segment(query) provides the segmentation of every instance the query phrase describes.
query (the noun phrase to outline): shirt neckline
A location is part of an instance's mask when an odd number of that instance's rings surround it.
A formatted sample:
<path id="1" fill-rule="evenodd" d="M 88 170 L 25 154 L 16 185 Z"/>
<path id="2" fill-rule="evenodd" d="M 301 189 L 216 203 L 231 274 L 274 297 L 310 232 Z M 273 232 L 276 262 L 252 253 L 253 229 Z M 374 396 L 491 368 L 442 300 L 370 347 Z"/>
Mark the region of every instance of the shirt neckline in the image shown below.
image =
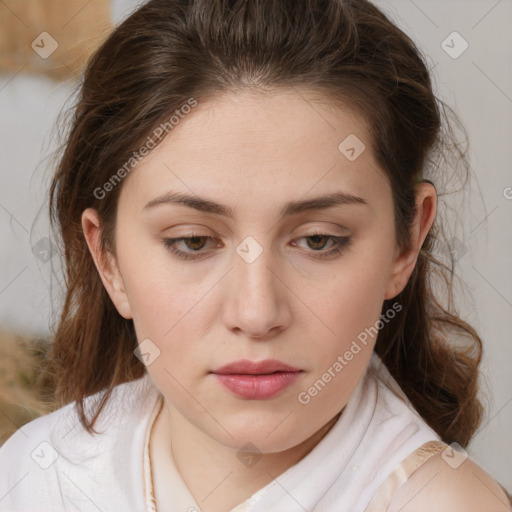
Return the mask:
<path id="1" fill-rule="evenodd" d="M 355 387 L 341 415 L 323 439 L 306 456 L 279 476 L 279 480 L 286 480 L 291 483 L 298 478 L 303 482 L 303 471 L 320 457 L 324 459 L 332 450 L 334 442 L 339 449 L 339 439 L 344 438 L 345 449 L 344 458 L 346 464 L 362 440 L 369 425 L 375 409 L 376 394 L 374 389 L 373 395 L 356 428 L 349 432 L 348 428 L 358 414 L 363 412 L 360 401 L 362 397 L 363 389 L 370 385 L 368 373 L 375 370 L 375 366 L 378 362 L 378 358 L 374 354 L 360 380 Z M 157 512 L 156 498 L 152 475 L 150 453 L 150 439 L 153 428 L 164 402 L 161 392 L 151 412 L 146 428 L 143 455 L 143 477 L 145 512 Z M 233 508 L 230 512 L 243 512 L 261 500 L 268 501 L 276 492 L 275 486 L 276 482 L 272 481 L 257 491 L 251 496 Z M 344 469 L 337 460 L 336 467 L 331 468 L 333 472 L 327 480 L 331 480 L 329 487 L 339 478 Z M 326 485 L 325 474 L 322 478 L 324 486 Z M 187 486 L 182 480 L 181 485 Z M 346 436 L 351 438 L 349 442 Z"/>

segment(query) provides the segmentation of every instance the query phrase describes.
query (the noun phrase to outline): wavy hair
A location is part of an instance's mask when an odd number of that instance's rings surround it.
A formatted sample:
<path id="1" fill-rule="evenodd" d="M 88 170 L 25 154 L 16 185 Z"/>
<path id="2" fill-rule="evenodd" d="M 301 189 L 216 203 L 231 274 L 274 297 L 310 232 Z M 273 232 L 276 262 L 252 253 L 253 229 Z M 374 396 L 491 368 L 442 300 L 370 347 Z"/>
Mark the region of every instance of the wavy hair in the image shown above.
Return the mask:
<path id="1" fill-rule="evenodd" d="M 75 400 L 83 427 L 91 432 L 115 385 L 141 377 L 146 369 L 133 353 L 137 343 L 133 323 L 118 314 L 98 275 L 81 229 L 81 214 L 88 206 L 97 209 L 102 224 L 101 250 L 114 252 L 115 216 L 122 183 L 109 192 L 107 199 L 99 199 L 94 191 L 103 186 L 155 130 L 192 97 L 199 101 L 242 88 L 304 88 L 320 92 L 322 97 L 355 110 L 369 122 L 374 154 L 392 187 L 397 244 L 408 248 L 411 224 L 415 214 L 415 185 L 427 177 L 440 189 L 453 161 L 468 175 L 467 149 L 457 142 L 447 114 L 453 111 L 435 95 L 426 61 L 412 40 L 368 0 L 150 0 L 130 15 L 108 37 L 88 61 L 71 112 L 66 137 L 58 152 L 58 162 L 51 182 L 49 207 L 52 225 L 58 235 L 65 262 L 65 299 L 53 339 L 50 357 L 60 404 Z M 401 314 L 379 332 L 375 349 L 419 413 L 444 441 L 467 445 L 482 420 L 483 407 L 477 396 L 482 343 L 475 329 L 459 316 L 453 302 L 454 258 L 445 263 L 433 252 L 435 242 L 442 242 L 443 222 L 439 215 L 423 244 L 414 270 L 404 290 L 392 300 L 404 305 Z M 105 392 L 92 417 L 85 415 L 84 398 L 99 391 Z M 383 312 L 392 307 L 390 299 L 383 304 Z M 456 345 L 457 336 L 465 343 Z"/>

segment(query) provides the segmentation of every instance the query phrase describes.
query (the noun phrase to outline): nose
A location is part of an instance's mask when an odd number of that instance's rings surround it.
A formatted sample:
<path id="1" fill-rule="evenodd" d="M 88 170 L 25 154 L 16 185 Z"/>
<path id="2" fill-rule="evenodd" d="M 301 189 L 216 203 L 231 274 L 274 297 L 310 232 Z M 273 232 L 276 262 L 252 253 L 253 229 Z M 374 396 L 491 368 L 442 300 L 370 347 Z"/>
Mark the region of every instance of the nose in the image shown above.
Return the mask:
<path id="1" fill-rule="evenodd" d="M 291 316 L 287 301 L 289 296 L 283 277 L 280 273 L 279 267 L 273 259 L 270 249 L 263 249 L 260 245 L 261 253 L 254 259 L 245 257 L 243 252 L 233 254 L 233 268 L 227 277 L 230 281 L 223 311 L 225 325 L 231 330 L 239 332 L 250 338 L 261 340 L 267 340 L 273 338 L 289 324 Z"/>

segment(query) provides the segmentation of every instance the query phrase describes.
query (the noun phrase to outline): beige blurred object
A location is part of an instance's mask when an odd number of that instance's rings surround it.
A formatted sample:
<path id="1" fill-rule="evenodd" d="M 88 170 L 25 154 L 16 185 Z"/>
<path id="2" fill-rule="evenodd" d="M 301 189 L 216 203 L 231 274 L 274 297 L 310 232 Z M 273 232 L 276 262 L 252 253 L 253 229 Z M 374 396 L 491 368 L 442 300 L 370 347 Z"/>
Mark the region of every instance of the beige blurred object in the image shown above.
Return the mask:
<path id="1" fill-rule="evenodd" d="M 71 79 L 78 77 L 91 53 L 97 48 L 113 28 L 109 0 L 5 0 L 0 3 L 0 73 L 16 73 L 20 72 L 41 73 L 57 80 Z"/>
<path id="2" fill-rule="evenodd" d="M 43 339 L 34 339 L 22 336 L 18 334 L 0 331 L 0 445 L 4 443 L 10 435 L 26 423 L 56 408 L 53 402 L 53 389 L 48 376 L 44 374 L 44 352 L 47 342 Z"/>

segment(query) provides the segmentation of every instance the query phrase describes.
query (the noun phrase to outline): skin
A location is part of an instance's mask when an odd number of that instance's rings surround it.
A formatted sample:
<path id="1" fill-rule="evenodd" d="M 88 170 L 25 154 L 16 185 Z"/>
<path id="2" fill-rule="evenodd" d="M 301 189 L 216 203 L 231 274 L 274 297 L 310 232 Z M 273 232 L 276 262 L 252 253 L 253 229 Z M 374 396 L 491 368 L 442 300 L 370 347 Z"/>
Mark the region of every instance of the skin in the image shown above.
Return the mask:
<path id="1" fill-rule="evenodd" d="M 446 463 L 440 452 L 432 457 L 414 473 L 406 483 L 395 494 L 387 512 L 425 512 L 433 510 L 432 504 L 435 504 L 435 512 L 452 512 L 456 511 L 473 512 L 510 512 L 511 505 L 503 490 L 493 478 L 475 462 L 469 458 L 465 459 L 459 467 L 453 467 Z"/>
<path id="2" fill-rule="evenodd" d="M 166 510 L 165 482 L 172 459 L 202 512 L 221 512 L 235 507 L 310 452 L 336 422 L 368 364 L 376 340 L 370 338 L 360 352 L 305 406 L 296 399 L 326 372 L 359 334 L 379 320 L 383 300 L 395 298 L 407 283 L 436 214 L 436 190 L 425 181 L 416 188 L 417 213 L 409 247 L 401 251 L 395 237 L 391 185 L 373 157 L 371 134 L 363 118 L 346 108 L 335 107 L 301 90 L 261 91 L 248 90 L 226 94 L 201 103 L 124 179 L 118 205 L 115 245 L 117 257 L 99 253 L 100 225 L 96 210 L 86 209 L 82 216 L 83 231 L 105 287 L 121 316 L 133 320 L 139 342 L 149 337 L 161 353 L 146 369 L 165 399 L 164 407 L 153 432 L 152 452 L 157 498 L 160 510 Z M 278 396 L 267 400 L 247 400 L 234 396 L 209 373 L 222 365 L 241 359 L 259 360 L 274 358 L 304 370 L 298 380 Z M 341 190 L 362 197 L 368 205 L 352 204 L 280 218 L 279 212 L 285 203 L 319 196 Z M 233 219 L 175 204 L 166 204 L 144 209 L 145 204 L 170 190 L 208 198 L 234 209 Z M 178 249 L 190 253 L 199 248 L 199 260 L 179 260 L 164 244 L 162 239 L 194 236 L 213 238 L 178 244 Z M 367 148 L 352 162 L 337 147 L 350 134 L 356 134 Z M 350 236 L 350 244 L 335 257 L 320 259 L 318 254 L 331 252 L 335 240 L 309 238 L 315 231 L 332 236 Z M 235 250 L 250 235 L 263 251 L 249 264 Z M 250 441 L 262 457 L 253 467 L 246 467 L 236 454 Z"/>

